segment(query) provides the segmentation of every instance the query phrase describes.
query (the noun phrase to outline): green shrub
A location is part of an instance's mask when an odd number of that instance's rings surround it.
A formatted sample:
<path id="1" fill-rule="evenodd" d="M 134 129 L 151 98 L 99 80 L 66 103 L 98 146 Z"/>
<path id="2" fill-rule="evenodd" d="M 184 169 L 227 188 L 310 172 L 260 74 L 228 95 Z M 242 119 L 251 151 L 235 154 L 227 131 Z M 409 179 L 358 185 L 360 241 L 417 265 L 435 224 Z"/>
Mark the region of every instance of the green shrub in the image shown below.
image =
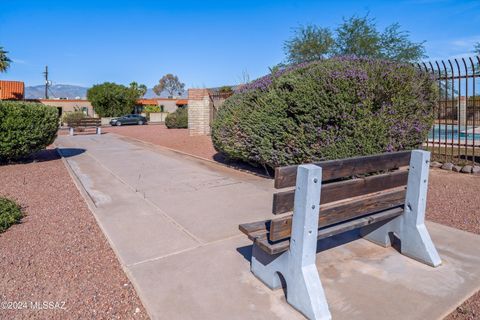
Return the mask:
<path id="1" fill-rule="evenodd" d="M 161 106 L 155 105 L 146 105 L 143 110 L 143 112 L 145 112 L 147 118 L 149 118 L 151 112 L 152 113 L 156 113 L 163 112 L 161 108 Z"/>
<path id="2" fill-rule="evenodd" d="M 3 197 L 0 197 L 0 233 L 4 232 L 7 229 L 12 225 L 19 222 L 23 216 L 23 214 L 20 206 L 13 201 Z"/>
<path id="3" fill-rule="evenodd" d="M 132 113 L 134 107 L 139 96 L 139 91 L 133 87 L 127 88 L 129 87 L 108 82 L 95 85 L 87 90 L 87 98 L 91 103 L 96 113 L 101 117 L 117 117 Z"/>
<path id="4" fill-rule="evenodd" d="M 76 110 L 77 111 L 69 112 L 65 112 L 62 116 L 62 123 L 64 123 L 70 126 L 70 124 L 80 121 L 82 119 L 86 118 L 85 112 Z"/>
<path id="5" fill-rule="evenodd" d="M 14 160 L 18 160 L 28 156 L 33 153 L 45 148 L 53 142 L 56 136 L 59 124 L 58 112 L 56 107 L 52 107 L 37 103 L 18 102 L 6 101 L 0 101 L 0 163 Z"/>
<path id="6" fill-rule="evenodd" d="M 188 128 L 188 109 L 183 107 L 179 107 L 175 112 L 168 114 L 165 120 L 165 125 L 169 128 Z"/>
<path id="7" fill-rule="evenodd" d="M 157 105 L 146 105 L 144 108 L 144 112 L 148 114 L 151 113 L 156 113 L 161 112 L 161 107 Z"/>
<path id="8" fill-rule="evenodd" d="M 362 58 L 342 57 L 272 71 L 272 75 L 263 77 L 245 86 L 225 101 L 212 126 L 212 140 L 217 151 L 224 153 L 227 157 L 273 168 L 279 166 L 416 148 L 424 141 L 433 122 L 433 113 L 437 97 L 437 89 L 433 80 L 426 74 L 419 71 L 410 65 L 387 61 Z"/>

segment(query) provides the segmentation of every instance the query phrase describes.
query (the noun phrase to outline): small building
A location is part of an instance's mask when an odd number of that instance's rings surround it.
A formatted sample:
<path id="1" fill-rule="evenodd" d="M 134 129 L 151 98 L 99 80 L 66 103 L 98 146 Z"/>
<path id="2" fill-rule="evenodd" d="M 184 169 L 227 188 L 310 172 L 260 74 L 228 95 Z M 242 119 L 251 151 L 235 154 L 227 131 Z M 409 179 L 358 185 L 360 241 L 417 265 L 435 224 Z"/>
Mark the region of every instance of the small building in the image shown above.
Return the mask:
<path id="1" fill-rule="evenodd" d="M 0 80 L 0 100 L 24 100 L 25 88 L 24 82 L 18 81 L 14 81 Z"/>
<path id="2" fill-rule="evenodd" d="M 180 99 L 166 98 L 160 97 L 158 98 L 151 98 L 147 99 L 147 98 L 137 100 L 138 106 L 141 108 L 137 108 L 136 111 L 137 113 L 141 113 L 143 109 L 144 106 L 149 105 L 154 105 L 163 106 L 163 110 L 166 112 L 174 112 L 177 108 L 177 107 L 186 105 L 189 101 L 184 99 Z"/>

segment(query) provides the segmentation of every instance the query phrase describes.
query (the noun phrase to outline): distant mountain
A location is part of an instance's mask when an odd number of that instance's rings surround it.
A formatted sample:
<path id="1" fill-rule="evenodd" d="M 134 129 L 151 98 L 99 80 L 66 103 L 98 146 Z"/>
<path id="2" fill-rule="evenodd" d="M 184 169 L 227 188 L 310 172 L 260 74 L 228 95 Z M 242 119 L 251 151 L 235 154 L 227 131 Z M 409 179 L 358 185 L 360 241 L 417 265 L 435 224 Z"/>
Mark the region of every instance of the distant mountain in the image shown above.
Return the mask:
<path id="1" fill-rule="evenodd" d="M 72 85 L 61 84 L 57 84 L 49 87 L 49 98 L 58 98 L 75 99 L 79 98 L 82 99 L 86 99 L 86 95 L 88 88 L 80 86 Z M 29 86 L 25 87 L 25 99 L 41 99 L 45 97 L 45 87 L 42 85 L 38 85 L 36 86 Z M 159 97 L 153 92 L 153 89 L 148 89 L 146 94 L 145 94 L 144 98 L 155 98 Z M 165 92 L 161 94 L 161 97 L 166 97 L 169 95 Z M 187 91 L 186 91 L 181 97 L 187 97 Z"/>
<path id="2" fill-rule="evenodd" d="M 48 91 L 49 98 L 57 98 L 78 99 L 85 99 L 88 88 L 74 85 L 57 84 L 49 87 L 49 93 Z M 40 99 L 45 97 L 45 86 L 41 85 L 35 86 L 29 86 L 25 87 L 25 99 Z"/>

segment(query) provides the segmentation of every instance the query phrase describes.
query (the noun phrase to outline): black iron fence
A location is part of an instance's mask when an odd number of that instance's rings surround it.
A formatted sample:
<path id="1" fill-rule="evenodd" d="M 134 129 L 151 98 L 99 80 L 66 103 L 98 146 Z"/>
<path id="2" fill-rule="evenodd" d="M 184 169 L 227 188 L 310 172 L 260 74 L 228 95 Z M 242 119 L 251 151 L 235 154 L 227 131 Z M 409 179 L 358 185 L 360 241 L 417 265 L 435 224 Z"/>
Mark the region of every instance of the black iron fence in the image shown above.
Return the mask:
<path id="1" fill-rule="evenodd" d="M 436 107 L 436 119 L 424 146 L 432 152 L 432 158 L 441 161 L 462 164 L 472 163 L 470 164 L 480 163 L 480 56 L 473 57 L 418 63 L 417 67 L 424 71 L 432 74 L 438 83 L 440 98 Z"/>

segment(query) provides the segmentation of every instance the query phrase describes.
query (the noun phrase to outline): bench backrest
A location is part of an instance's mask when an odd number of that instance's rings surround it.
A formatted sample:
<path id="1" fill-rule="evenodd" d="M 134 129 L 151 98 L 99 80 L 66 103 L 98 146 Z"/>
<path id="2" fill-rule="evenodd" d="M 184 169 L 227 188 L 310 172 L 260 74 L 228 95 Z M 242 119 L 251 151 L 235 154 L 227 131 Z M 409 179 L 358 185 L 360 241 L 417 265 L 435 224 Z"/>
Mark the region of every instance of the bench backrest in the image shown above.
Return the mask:
<path id="1" fill-rule="evenodd" d="M 320 202 L 319 228 L 329 226 L 367 215 L 376 212 L 403 206 L 405 201 L 406 187 L 408 180 L 408 168 L 411 155 L 411 151 L 388 153 L 378 155 L 319 162 L 314 164 L 322 167 L 322 184 Z M 290 237 L 292 222 L 292 214 L 284 217 L 269 221 L 269 240 L 274 242 Z M 293 210 L 294 204 L 295 190 L 274 193 L 272 211 L 275 214 L 287 213 Z M 286 188 L 295 186 L 297 170 L 297 166 L 278 167 L 275 171 L 275 189 Z"/>
<path id="2" fill-rule="evenodd" d="M 99 118 L 81 118 L 83 119 L 78 119 L 70 121 L 68 124 L 71 127 L 79 127 L 83 126 L 87 127 L 88 126 L 97 127 L 101 125 L 101 119 Z"/>

